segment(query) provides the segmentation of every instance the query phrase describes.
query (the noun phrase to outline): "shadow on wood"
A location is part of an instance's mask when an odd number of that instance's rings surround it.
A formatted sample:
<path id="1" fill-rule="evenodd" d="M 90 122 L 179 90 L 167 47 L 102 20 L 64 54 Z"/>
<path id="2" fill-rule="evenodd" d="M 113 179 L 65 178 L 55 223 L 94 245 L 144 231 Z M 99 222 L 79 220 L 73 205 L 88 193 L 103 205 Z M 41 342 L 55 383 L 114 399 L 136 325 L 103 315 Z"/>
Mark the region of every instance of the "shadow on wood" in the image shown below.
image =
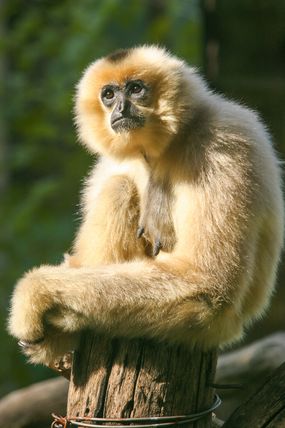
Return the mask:
<path id="1" fill-rule="evenodd" d="M 108 339 L 97 336 L 90 332 L 86 332 L 82 337 L 79 351 L 75 352 L 68 399 L 68 417 L 85 416 L 94 417 L 142 417 L 180 415 L 199 412 L 212 406 L 214 396 L 213 388 L 206 386 L 213 381 L 216 364 L 216 351 L 206 353 L 196 350 L 191 352 L 185 348 L 172 346 L 141 340 Z M 211 414 L 202 420 L 191 425 L 196 428 L 211 428 Z"/>

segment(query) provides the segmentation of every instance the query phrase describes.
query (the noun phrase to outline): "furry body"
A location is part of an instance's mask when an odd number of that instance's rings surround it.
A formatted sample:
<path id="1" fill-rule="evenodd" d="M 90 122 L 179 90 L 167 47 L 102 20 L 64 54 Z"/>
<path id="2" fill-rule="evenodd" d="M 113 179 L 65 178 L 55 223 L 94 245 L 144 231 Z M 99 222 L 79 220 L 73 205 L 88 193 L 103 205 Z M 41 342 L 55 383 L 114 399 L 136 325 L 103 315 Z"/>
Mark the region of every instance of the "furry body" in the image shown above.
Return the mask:
<path id="1" fill-rule="evenodd" d="M 81 329 L 90 328 L 113 336 L 136 337 L 149 337 L 208 348 L 229 343 L 241 337 L 245 326 L 262 314 L 268 305 L 273 288 L 283 239 L 283 207 L 280 173 L 269 135 L 255 113 L 210 91 L 196 72 L 180 60 L 155 47 L 142 47 L 120 52 L 97 61 L 87 69 L 78 87 L 76 118 L 80 139 L 92 151 L 102 156 L 87 180 L 83 195 L 83 220 L 70 257 L 60 266 L 43 266 L 27 273 L 18 283 L 13 296 L 9 328 L 14 336 L 29 343 L 25 351 L 32 361 L 47 363 L 76 345 L 77 336 Z M 123 93 L 128 81 L 134 78 L 145 83 L 148 95 L 133 103 L 145 125 L 116 133 L 110 125 L 111 108 L 102 104 L 99 94 L 102 87 L 111 82 Z M 30 344 L 42 338 L 42 343 Z"/>

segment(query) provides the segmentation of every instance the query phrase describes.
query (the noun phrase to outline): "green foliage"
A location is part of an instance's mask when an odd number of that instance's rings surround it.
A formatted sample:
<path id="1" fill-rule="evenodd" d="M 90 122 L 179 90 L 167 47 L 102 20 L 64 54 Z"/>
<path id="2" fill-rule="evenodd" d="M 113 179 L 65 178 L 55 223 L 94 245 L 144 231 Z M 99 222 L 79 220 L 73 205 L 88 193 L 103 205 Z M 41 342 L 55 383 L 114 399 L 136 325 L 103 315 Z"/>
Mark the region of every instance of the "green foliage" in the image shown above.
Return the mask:
<path id="1" fill-rule="evenodd" d="M 6 322 L 8 304 L 15 281 L 28 269 L 35 265 L 60 262 L 63 253 L 69 250 L 78 222 L 79 191 L 82 179 L 93 161 L 77 143 L 72 118 L 74 88 L 83 70 L 92 60 L 115 49 L 142 43 L 161 43 L 198 66 L 201 62 L 201 27 L 197 0 L 169 0 L 165 2 L 149 0 L 85 0 L 81 1 L 63 0 L 31 0 L 24 2 L 20 0 L 6 0 L 1 2 L 2 8 L 0 78 L 3 84 L 1 91 L 0 155 L 6 152 L 3 168 L 9 179 L 1 196 L 0 222 L 1 226 L 0 242 L 1 302 L 1 333 L 0 394 L 51 375 L 48 369 L 29 366 L 19 352 L 17 346 L 7 334 L 4 327 Z"/>

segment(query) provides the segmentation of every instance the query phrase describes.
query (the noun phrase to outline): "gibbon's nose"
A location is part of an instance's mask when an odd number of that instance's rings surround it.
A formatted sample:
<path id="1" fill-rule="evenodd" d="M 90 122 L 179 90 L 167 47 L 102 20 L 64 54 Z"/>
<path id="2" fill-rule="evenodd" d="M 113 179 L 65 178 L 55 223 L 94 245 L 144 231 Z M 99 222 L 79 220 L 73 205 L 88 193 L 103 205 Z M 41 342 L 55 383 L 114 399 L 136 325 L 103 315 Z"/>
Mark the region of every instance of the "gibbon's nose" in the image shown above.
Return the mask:
<path id="1" fill-rule="evenodd" d="M 119 114 L 120 112 L 122 116 L 128 116 L 130 109 L 130 103 L 126 98 L 124 95 L 120 95 L 118 99 L 116 108 L 115 109 Z"/>
<path id="2" fill-rule="evenodd" d="M 128 119 L 132 118 L 131 111 L 131 105 L 130 101 L 125 98 L 124 95 L 120 95 L 118 99 L 117 100 L 115 107 L 111 115 L 111 125 L 113 128 L 113 125 L 123 119 Z"/>

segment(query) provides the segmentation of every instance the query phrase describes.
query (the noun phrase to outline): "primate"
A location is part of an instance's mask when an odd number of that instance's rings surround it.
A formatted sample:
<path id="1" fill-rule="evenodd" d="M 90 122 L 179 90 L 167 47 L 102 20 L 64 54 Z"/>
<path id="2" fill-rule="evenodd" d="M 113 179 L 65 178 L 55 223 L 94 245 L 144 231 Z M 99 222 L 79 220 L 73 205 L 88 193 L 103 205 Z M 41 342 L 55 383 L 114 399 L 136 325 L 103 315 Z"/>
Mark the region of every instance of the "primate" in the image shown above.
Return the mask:
<path id="1" fill-rule="evenodd" d="M 144 46 L 116 52 L 92 63 L 87 69 L 78 85 L 75 110 L 79 138 L 99 159 L 85 184 L 82 203 L 83 218 L 71 253 L 62 264 L 55 266 L 42 266 L 27 273 L 18 283 L 13 294 L 9 324 L 10 333 L 18 338 L 32 362 L 48 364 L 67 351 L 75 348 L 81 329 L 89 328 L 111 337 L 143 337 L 207 349 L 233 342 L 241 337 L 245 327 L 263 314 L 269 303 L 273 288 L 283 240 L 283 206 L 279 165 L 267 131 L 256 113 L 211 91 L 196 71 L 164 49 L 154 46 Z"/>

